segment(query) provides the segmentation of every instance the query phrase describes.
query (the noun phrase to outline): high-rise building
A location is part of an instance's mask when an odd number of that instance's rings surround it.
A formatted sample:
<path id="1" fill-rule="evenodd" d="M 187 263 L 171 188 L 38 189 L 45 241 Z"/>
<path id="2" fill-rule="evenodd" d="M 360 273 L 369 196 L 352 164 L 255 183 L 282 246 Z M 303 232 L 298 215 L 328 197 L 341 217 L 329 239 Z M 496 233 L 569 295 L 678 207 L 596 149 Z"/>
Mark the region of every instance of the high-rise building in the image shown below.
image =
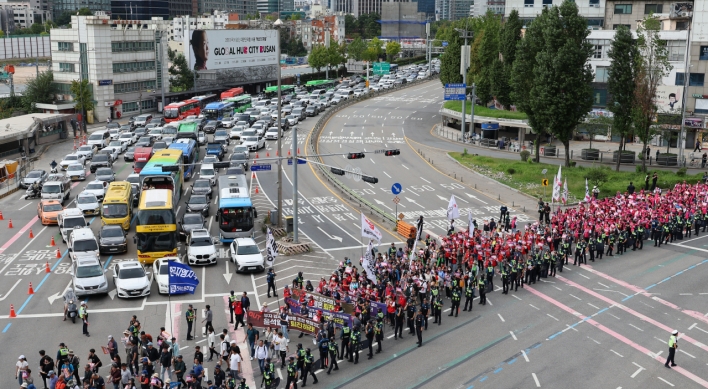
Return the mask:
<path id="1" fill-rule="evenodd" d="M 355 17 L 358 17 L 363 14 L 371 14 L 373 13 L 381 15 L 382 0 L 331 0 L 330 5 L 330 11 L 333 13 L 341 12 L 347 14 L 351 14 Z"/>
<path id="2" fill-rule="evenodd" d="M 432 20 L 435 16 L 436 4 L 436 0 L 418 0 L 417 2 L 418 4 L 417 11 L 425 13 L 426 19 Z"/>
<path id="3" fill-rule="evenodd" d="M 471 16 L 473 10 L 474 0 L 441 0 L 436 3 L 436 20 L 459 20 Z"/>
<path id="4" fill-rule="evenodd" d="M 49 5 L 49 3 L 42 3 L 42 6 L 47 6 L 52 12 L 54 18 L 58 17 L 62 12 L 67 11 L 74 13 L 81 8 L 87 8 L 94 12 L 100 11 L 101 12 L 105 12 L 112 9 L 111 6 L 111 0 L 90 0 L 92 1 L 84 0 L 53 0 L 53 4 Z M 160 16 L 159 14 L 154 16 Z"/>
<path id="5" fill-rule="evenodd" d="M 111 10 L 113 19 L 128 20 L 149 20 L 153 17 L 160 17 L 165 20 L 169 19 L 169 4 L 168 0 L 143 0 L 139 1 L 131 0 L 110 0 L 106 8 Z M 55 7 L 58 1 L 67 1 L 65 0 L 55 0 Z M 73 9 L 69 11 L 74 11 L 77 9 Z"/>
<path id="6" fill-rule="evenodd" d="M 382 38 L 395 40 L 406 39 L 414 39 L 425 38 L 425 25 L 427 18 L 425 12 L 418 12 L 418 4 L 415 2 L 382 2 L 381 27 L 382 29 L 381 34 Z"/>
<path id="7" fill-rule="evenodd" d="M 508 17 L 512 10 L 517 10 L 519 14 L 520 19 L 526 24 L 536 18 L 545 7 L 558 6 L 562 4 L 563 0 L 506 0 L 505 8 L 501 13 Z M 607 0 L 585 0 L 576 2 L 580 15 L 586 18 L 589 28 L 594 29 L 603 29 L 606 10 L 605 4 Z M 639 3 L 635 1 L 622 1 L 625 3 Z M 653 0 L 650 2 L 657 3 L 665 0 Z M 499 0 L 486 0 L 489 3 L 496 2 Z M 480 10 L 481 15 L 487 10 Z"/>

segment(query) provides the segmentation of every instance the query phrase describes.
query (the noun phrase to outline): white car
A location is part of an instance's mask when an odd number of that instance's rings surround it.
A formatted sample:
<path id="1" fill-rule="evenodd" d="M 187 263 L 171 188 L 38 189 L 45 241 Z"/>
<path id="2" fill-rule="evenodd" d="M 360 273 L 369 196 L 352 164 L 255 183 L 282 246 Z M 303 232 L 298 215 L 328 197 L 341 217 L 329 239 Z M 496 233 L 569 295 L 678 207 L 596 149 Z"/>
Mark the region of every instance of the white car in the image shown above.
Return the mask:
<path id="1" fill-rule="evenodd" d="M 95 146 L 87 145 L 83 145 L 85 146 L 80 146 L 75 153 L 83 156 L 85 160 L 91 160 L 96 152 L 97 150 Z"/>
<path id="2" fill-rule="evenodd" d="M 113 128 L 114 129 L 109 129 L 108 131 L 111 140 L 118 140 L 120 135 L 120 133 L 119 129 Z"/>
<path id="3" fill-rule="evenodd" d="M 152 136 L 155 141 L 160 140 L 161 140 L 162 136 L 162 128 L 156 128 L 158 127 L 150 129 L 147 135 Z"/>
<path id="4" fill-rule="evenodd" d="M 281 138 L 283 135 L 283 131 L 276 127 L 272 127 L 267 130 L 265 135 L 265 139 L 270 140 L 277 140 L 279 135 Z"/>
<path id="5" fill-rule="evenodd" d="M 367 93 L 367 90 L 363 89 L 356 89 L 358 90 L 354 90 L 354 96 L 358 97 L 363 95 Z"/>
<path id="6" fill-rule="evenodd" d="M 121 147 L 118 147 L 114 145 L 112 146 L 106 146 L 101 152 L 109 155 L 111 159 L 111 161 L 115 161 L 117 160 L 119 156 L 121 151 Z M 120 143 L 120 141 L 111 141 L 112 145 L 116 142 Z"/>
<path id="7" fill-rule="evenodd" d="M 226 117 L 221 120 L 222 126 L 222 127 L 227 128 L 232 128 L 236 121 L 236 119 L 232 117 Z"/>
<path id="8" fill-rule="evenodd" d="M 162 142 L 166 142 L 165 143 L 168 147 L 174 142 L 175 138 L 171 136 L 166 136 L 161 139 Z"/>
<path id="9" fill-rule="evenodd" d="M 86 171 L 85 166 L 79 163 L 75 163 L 68 166 L 66 176 L 72 180 L 79 180 L 83 181 L 86 180 Z"/>
<path id="10" fill-rule="evenodd" d="M 150 273 L 145 271 L 144 267 L 136 260 L 127 261 L 116 263 L 113 267 L 114 274 L 113 279 L 116 289 L 116 293 L 119 298 L 141 297 L 150 295 L 151 283 Z"/>
<path id="11" fill-rule="evenodd" d="M 231 140 L 232 139 L 240 139 L 241 136 L 243 131 L 245 130 L 244 126 L 233 126 L 229 135 Z"/>
<path id="12" fill-rule="evenodd" d="M 112 140 L 109 144 L 104 150 L 114 149 L 119 153 L 117 154 L 121 154 L 126 151 L 128 146 L 126 143 L 119 140 Z M 117 158 L 113 159 L 116 160 Z"/>
<path id="13" fill-rule="evenodd" d="M 253 238 L 237 238 L 230 244 L 231 260 L 236 266 L 236 272 L 249 271 L 261 271 L 265 270 L 265 262 L 261 251 Z"/>
<path id="14" fill-rule="evenodd" d="M 79 194 L 76 198 L 76 207 L 81 210 L 84 215 L 100 215 L 100 206 L 98 198 L 94 194 L 84 191 Z"/>
<path id="15" fill-rule="evenodd" d="M 169 294 L 169 269 L 168 262 L 171 261 L 182 263 L 182 261 L 177 257 L 166 257 L 155 260 L 153 263 L 153 277 L 158 287 L 158 294 Z"/>
<path id="16" fill-rule="evenodd" d="M 76 257 L 72 264 L 72 269 L 71 269 L 73 289 L 76 296 L 79 296 L 108 293 L 108 284 L 98 255 L 94 253 L 79 253 Z"/>
<path id="17" fill-rule="evenodd" d="M 137 137 L 134 133 L 130 133 L 126 132 L 127 133 L 123 133 L 119 136 L 118 140 L 126 144 L 126 147 L 129 146 L 133 145 L 137 141 Z"/>
<path id="18" fill-rule="evenodd" d="M 202 163 L 199 175 L 200 178 L 209 179 L 211 185 L 214 186 L 216 182 L 216 175 L 215 171 L 214 166 L 213 164 L 208 164 Z"/>
<path id="19" fill-rule="evenodd" d="M 73 153 L 65 156 L 59 163 L 61 170 L 67 170 L 68 166 L 73 164 L 77 164 L 85 165 L 85 158 L 84 156 L 77 153 Z"/>
<path id="20" fill-rule="evenodd" d="M 186 242 L 187 244 L 187 257 L 189 265 L 211 264 L 215 264 L 217 260 L 217 254 L 215 244 L 216 240 L 210 236 L 207 229 L 201 228 L 203 229 L 193 229 L 190 234 Z"/>
<path id="21" fill-rule="evenodd" d="M 256 151 L 260 149 L 265 147 L 265 138 L 260 138 L 257 136 L 246 136 L 242 138 L 242 145 L 248 147 L 248 149 L 252 151 Z"/>
<path id="22" fill-rule="evenodd" d="M 106 189 L 109 184 L 103 181 L 95 180 L 85 185 L 84 192 L 92 193 L 96 196 L 99 201 L 102 201 L 105 195 Z"/>

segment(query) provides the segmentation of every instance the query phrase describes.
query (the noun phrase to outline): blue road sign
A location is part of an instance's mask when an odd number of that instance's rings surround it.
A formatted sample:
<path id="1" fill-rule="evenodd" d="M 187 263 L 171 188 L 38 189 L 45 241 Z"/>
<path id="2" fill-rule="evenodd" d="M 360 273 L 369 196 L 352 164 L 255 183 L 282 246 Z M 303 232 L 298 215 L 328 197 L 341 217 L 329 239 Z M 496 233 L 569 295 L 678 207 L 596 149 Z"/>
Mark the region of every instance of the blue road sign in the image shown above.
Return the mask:
<path id="1" fill-rule="evenodd" d="M 251 171 L 271 171 L 272 167 L 270 164 L 255 164 L 251 166 Z"/>
<path id="2" fill-rule="evenodd" d="M 448 46 L 448 42 L 447 41 L 443 41 L 442 44 L 443 47 L 447 47 Z"/>
<path id="3" fill-rule="evenodd" d="M 402 189 L 402 185 L 399 183 L 394 183 L 391 188 L 392 193 L 395 195 L 397 195 L 401 193 Z"/>
<path id="4" fill-rule="evenodd" d="M 298 164 L 306 164 L 307 162 L 306 160 L 298 159 Z M 293 164 L 292 159 L 288 159 L 288 165 L 292 165 Z"/>
<path id="5" fill-rule="evenodd" d="M 444 93 L 444 100 L 460 100 L 464 102 L 466 94 L 466 84 L 462 83 L 458 84 L 445 84 Z"/>

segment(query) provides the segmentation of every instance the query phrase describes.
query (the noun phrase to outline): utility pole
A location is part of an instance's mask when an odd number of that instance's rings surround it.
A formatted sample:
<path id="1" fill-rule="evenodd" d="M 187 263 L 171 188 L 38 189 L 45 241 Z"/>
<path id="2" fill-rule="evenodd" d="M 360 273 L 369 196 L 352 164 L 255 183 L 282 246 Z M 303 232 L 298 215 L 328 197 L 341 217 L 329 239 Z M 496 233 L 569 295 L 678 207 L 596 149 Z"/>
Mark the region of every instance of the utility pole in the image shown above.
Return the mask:
<path id="1" fill-rule="evenodd" d="M 293 243 L 298 244 L 298 179 L 297 168 L 298 164 L 297 143 L 297 128 L 296 126 L 291 129 L 292 135 L 292 155 L 294 156 L 293 163 Z"/>
<path id="2" fill-rule="evenodd" d="M 432 73 L 431 62 L 431 53 L 430 34 L 430 23 L 426 21 L 426 55 L 428 63 L 428 73 L 429 77 Z"/>
<path id="3" fill-rule="evenodd" d="M 463 83 L 466 88 L 467 80 L 467 69 L 469 65 L 470 48 L 468 45 L 468 39 L 473 37 L 472 33 L 466 29 L 458 29 L 454 29 L 460 33 L 460 37 L 465 39 L 465 43 L 462 48 L 461 55 L 461 61 L 460 72 L 463 77 Z M 461 125 L 461 130 L 463 141 L 465 141 L 466 129 L 466 97 L 462 104 L 462 108 L 461 112 L 462 116 Z M 474 121 L 471 124 L 472 128 L 474 125 Z"/>
<path id="4" fill-rule="evenodd" d="M 280 28 L 282 21 L 278 18 L 274 24 L 276 32 L 277 50 L 277 97 L 277 126 L 281 128 L 281 74 L 280 59 L 281 55 L 280 36 Z M 278 217 L 277 224 L 279 228 L 283 228 L 282 218 L 283 208 L 283 201 L 282 186 L 283 174 L 282 163 L 278 163 L 278 197 L 277 201 Z M 277 144 L 278 156 L 282 157 L 282 146 L 281 137 L 278 137 Z"/>
<path id="5" fill-rule="evenodd" d="M 165 78 L 164 69 L 164 52 L 163 54 L 164 48 L 163 43 L 164 35 L 164 31 L 160 31 L 160 72 L 161 78 L 160 82 L 161 88 L 161 101 L 162 107 L 161 111 L 164 117 L 165 97 L 165 93 L 164 82 Z"/>
<path id="6" fill-rule="evenodd" d="M 687 34 L 687 44 L 684 65 L 684 87 L 682 95 L 682 111 L 679 138 L 677 141 L 678 155 L 678 163 L 680 167 L 683 163 L 685 165 L 684 157 L 685 139 L 685 124 L 686 106 L 687 94 L 689 85 L 690 75 L 689 57 L 690 49 L 690 38 L 692 21 L 689 20 Z M 670 137 L 668 141 L 670 147 Z"/>
<path id="7" fill-rule="evenodd" d="M 471 117 L 470 136 L 469 141 L 472 142 L 472 136 L 474 135 L 475 131 L 474 122 L 476 94 L 476 84 L 474 83 L 473 82 L 472 87 L 471 102 L 472 100 L 471 109 Z M 465 141 L 463 135 L 463 141 L 467 142 Z"/>

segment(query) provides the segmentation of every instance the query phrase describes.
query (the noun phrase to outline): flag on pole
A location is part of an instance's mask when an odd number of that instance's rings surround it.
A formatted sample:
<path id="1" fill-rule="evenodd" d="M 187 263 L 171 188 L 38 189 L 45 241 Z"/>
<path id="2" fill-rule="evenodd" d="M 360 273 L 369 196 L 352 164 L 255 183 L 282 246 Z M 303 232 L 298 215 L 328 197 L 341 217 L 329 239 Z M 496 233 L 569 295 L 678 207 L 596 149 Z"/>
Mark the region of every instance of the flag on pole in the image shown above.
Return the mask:
<path id="1" fill-rule="evenodd" d="M 471 209 L 468 209 L 468 232 L 470 232 L 476 229 L 475 224 L 475 220 L 471 211 Z"/>
<path id="2" fill-rule="evenodd" d="M 365 255 L 363 259 L 362 264 L 367 275 L 367 278 L 373 282 L 376 282 L 376 265 L 374 253 L 373 240 L 370 239 Z"/>
<path id="3" fill-rule="evenodd" d="M 562 197 L 561 199 L 564 205 L 567 203 L 568 197 L 568 192 L 567 181 L 567 177 L 564 181 L 563 186 L 563 190 Z"/>
<path id="4" fill-rule="evenodd" d="M 174 261 L 168 261 L 168 273 L 169 293 L 170 295 L 183 294 L 194 294 L 199 283 L 199 280 L 194 272 L 189 265 Z"/>
<path id="5" fill-rule="evenodd" d="M 555 201 L 559 201 L 561 197 L 561 190 L 562 186 L 561 175 L 561 167 L 559 164 L 559 169 L 557 174 L 554 178 L 552 193 L 552 200 Z"/>
<path id="6" fill-rule="evenodd" d="M 266 264 L 268 267 L 272 267 L 274 263 L 275 258 L 277 254 L 276 246 L 274 237 L 270 228 L 267 228 L 267 232 L 266 255 Z"/>
<path id="7" fill-rule="evenodd" d="M 361 229 L 362 229 L 361 233 L 363 237 L 370 239 L 374 239 L 380 243 L 382 236 L 381 232 L 377 228 L 374 223 L 364 216 L 363 212 L 361 215 Z"/>
<path id="8" fill-rule="evenodd" d="M 417 232 L 416 241 L 421 240 L 422 240 L 422 235 L 424 227 L 424 220 L 422 215 L 421 215 L 417 223 Z"/>
<path id="9" fill-rule="evenodd" d="M 585 197 L 584 201 L 588 203 L 591 201 L 591 198 L 588 185 L 588 181 L 586 177 L 585 193 Z"/>
<path id="10" fill-rule="evenodd" d="M 447 219 L 449 220 L 456 219 L 460 217 L 459 209 L 456 202 L 455 197 L 456 196 L 452 195 L 448 206 L 447 213 Z"/>

